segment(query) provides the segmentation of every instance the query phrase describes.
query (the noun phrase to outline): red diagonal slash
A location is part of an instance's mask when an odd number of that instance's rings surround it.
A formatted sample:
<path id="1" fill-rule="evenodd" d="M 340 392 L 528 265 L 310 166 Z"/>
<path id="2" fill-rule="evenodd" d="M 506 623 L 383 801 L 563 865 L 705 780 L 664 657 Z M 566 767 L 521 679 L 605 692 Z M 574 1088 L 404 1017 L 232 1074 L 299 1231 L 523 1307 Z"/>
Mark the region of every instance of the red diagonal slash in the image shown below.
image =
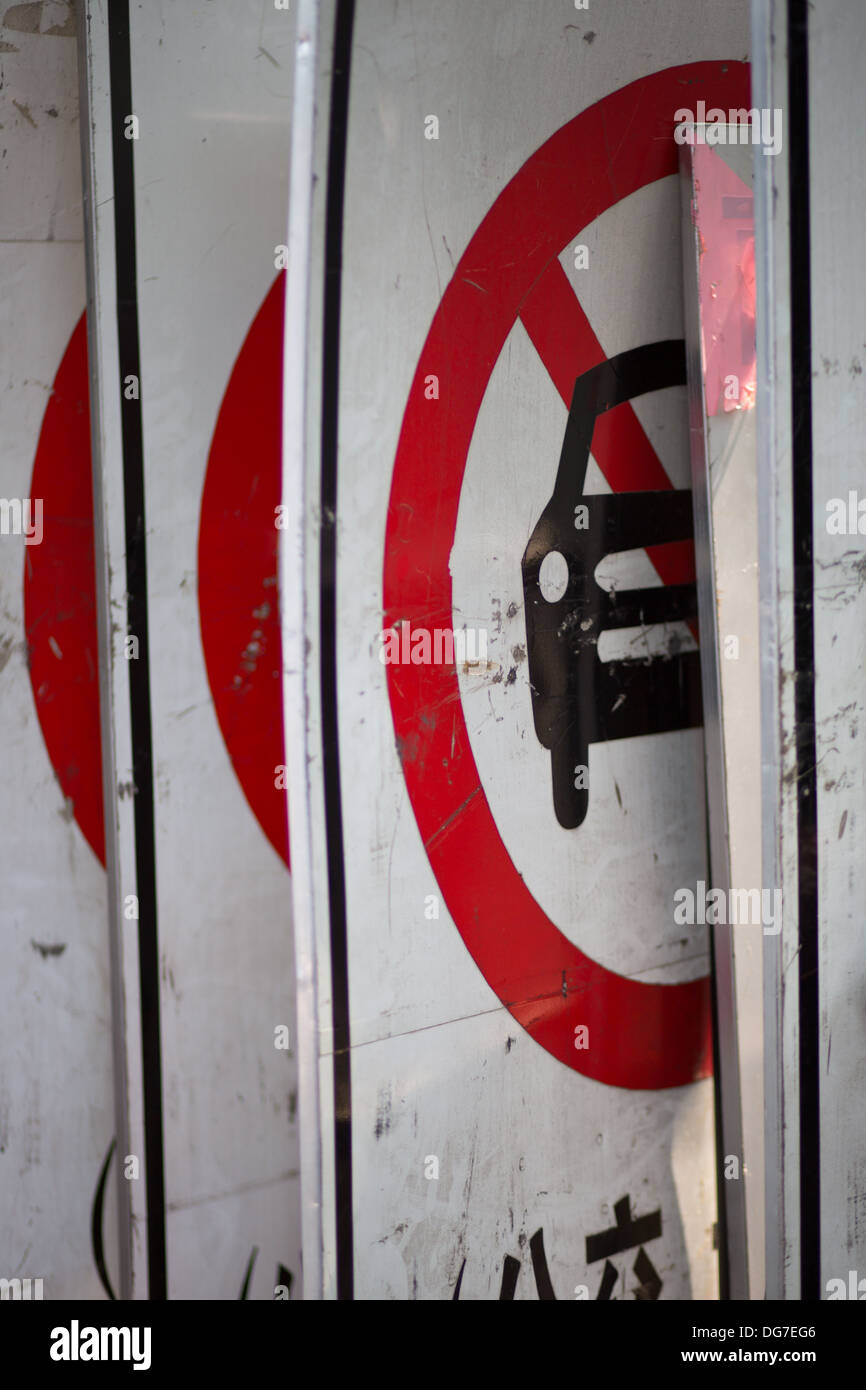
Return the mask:
<path id="1" fill-rule="evenodd" d="M 605 354 L 559 260 L 554 258 L 535 283 L 520 309 L 520 318 L 563 401 L 569 409 L 576 378 L 605 359 Z M 667 490 L 673 486 L 629 402 L 597 417 L 591 450 L 602 473 L 614 492 Z M 664 585 L 689 583 L 695 580 L 694 547 L 690 540 L 646 548 L 648 556 Z"/>

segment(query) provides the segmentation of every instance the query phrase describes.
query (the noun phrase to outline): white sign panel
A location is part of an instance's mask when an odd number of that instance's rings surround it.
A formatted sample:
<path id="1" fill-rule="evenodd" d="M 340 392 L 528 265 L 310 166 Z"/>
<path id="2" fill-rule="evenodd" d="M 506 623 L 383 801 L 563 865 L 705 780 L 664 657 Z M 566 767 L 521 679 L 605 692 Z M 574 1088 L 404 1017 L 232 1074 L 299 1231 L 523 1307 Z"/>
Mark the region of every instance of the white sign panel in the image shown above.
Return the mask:
<path id="1" fill-rule="evenodd" d="M 133 1236 L 130 1279 L 134 1297 L 288 1299 L 300 1291 L 294 991 L 277 587 L 282 311 L 294 16 L 251 4 L 131 7 L 89 5 L 90 195 L 94 212 L 91 340 L 99 393 L 96 475 L 101 494 L 100 572 L 108 680 L 106 738 L 114 768 L 106 788 L 113 815 L 112 909 L 122 963 L 128 1129 L 124 1151 L 139 1161 L 129 1188 Z"/>
<path id="2" fill-rule="evenodd" d="M 312 127 L 293 152 L 289 302 L 305 319 L 287 321 L 286 496 L 292 526 L 282 574 L 306 576 L 306 605 L 286 603 L 286 710 L 305 742 L 304 768 L 291 781 L 290 822 L 305 829 L 295 902 L 309 972 L 299 983 L 311 1030 L 301 1040 L 302 1110 L 321 1115 L 322 1150 L 304 1149 L 305 1269 L 318 1268 L 324 1297 L 410 1299 L 714 1298 L 718 1292 L 709 966 L 704 917 L 676 915 L 676 893 L 698 894 L 706 877 L 702 746 L 691 527 L 675 124 L 692 98 L 726 108 L 747 104 L 746 9 L 735 5 L 696 21 L 693 6 L 612 7 L 592 15 L 561 6 L 371 4 L 302 7 L 297 73 L 318 66 L 317 107 L 300 81 L 294 120 Z M 311 274 L 297 262 L 310 239 Z M 290 552 L 301 533 L 303 564 Z"/>
<path id="3" fill-rule="evenodd" d="M 866 1241 L 861 1217 L 866 1177 L 863 1152 L 864 956 L 862 945 L 862 859 L 857 836 L 864 815 L 862 727 L 864 513 L 862 453 L 866 400 L 862 374 L 864 273 L 861 253 L 864 198 L 862 130 L 866 110 L 855 58 L 866 37 L 866 16 L 854 0 L 835 0 L 821 7 L 766 2 L 757 9 L 759 53 L 755 99 L 764 107 L 787 112 L 784 157 L 758 162 L 758 271 L 764 292 L 757 319 L 765 324 L 759 394 L 764 772 L 764 873 L 782 893 L 783 929 L 765 955 L 767 1038 L 767 1297 L 840 1300 L 865 1297 Z M 844 120 L 839 121 L 839 92 L 845 92 Z"/>
<path id="4" fill-rule="evenodd" d="M 3 195 L 0 205 L 0 282 L 5 328 L 0 341 L 2 465 L 0 469 L 0 698 L 3 721 L 4 796 L 0 800 L 0 862 L 4 964 L 0 989 L 4 1042 L 0 1079 L 0 1279 L 19 1280 L 22 1298 L 102 1298 L 118 1280 L 116 1197 L 112 1181 L 100 1182 L 114 1136 L 111 1010 L 102 817 L 87 385 L 76 43 L 71 5 L 6 6 L 0 27 L 2 61 Z M 100 1214 L 99 1237 L 92 1242 L 92 1219 Z"/>

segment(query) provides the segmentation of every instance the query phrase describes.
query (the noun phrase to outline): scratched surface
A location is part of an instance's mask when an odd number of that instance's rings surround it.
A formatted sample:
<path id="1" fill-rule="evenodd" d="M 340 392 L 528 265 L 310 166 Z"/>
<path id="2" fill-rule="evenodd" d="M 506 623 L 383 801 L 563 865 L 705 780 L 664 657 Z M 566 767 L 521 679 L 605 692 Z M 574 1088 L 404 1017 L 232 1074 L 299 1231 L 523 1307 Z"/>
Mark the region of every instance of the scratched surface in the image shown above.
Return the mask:
<path id="1" fill-rule="evenodd" d="M 713 1298 L 717 1294 L 712 1094 L 709 1080 L 661 1091 L 631 1090 L 591 1080 L 550 1055 L 503 1007 L 466 949 L 422 842 L 395 742 L 385 669 L 378 660 L 384 539 L 393 461 L 416 365 L 440 299 L 469 240 L 508 181 L 545 140 L 593 102 L 629 81 L 674 63 L 746 56 L 747 8 L 738 4 L 695 19 L 689 4 L 653 4 L 566 16 L 558 4 L 527 8 L 504 0 L 477 6 L 367 3 L 358 6 L 352 67 L 344 237 L 338 521 L 338 679 L 348 917 L 355 1293 L 360 1298 L 474 1299 L 599 1298 Z M 613 972 L 648 984 L 681 984 L 707 973 L 706 941 L 696 928 L 675 928 L 670 907 L 674 888 L 700 878 L 705 864 L 701 733 L 692 729 L 595 745 L 590 749 L 590 810 L 584 825 L 565 831 L 553 814 L 549 757 L 533 732 L 520 559 L 553 486 L 567 415 L 555 368 L 518 321 L 494 363 L 474 426 L 450 559 L 454 625 L 487 630 L 487 661 L 459 672 L 459 695 L 471 750 L 498 834 L 521 881 L 564 937 Z M 584 231 L 590 269 L 576 270 L 572 242 L 562 248 L 558 289 L 577 297 L 606 355 L 682 335 L 678 190 L 673 175 L 612 206 Z M 688 486 L 686 389 L 674 387 L 634 402 L 635 414 L 674 487 Z M 472 845 L 470 814 L 450 832 L 468 889 L 460 898 L 469 917 L 499 892 Z M 468 358 L 456 333 L 440 367 L 441 396 L 429 409 L 454 412 Z M 658 578 L 643 550 L 614 560 L 608 579 L 650 588 Z M 331 1042 L 326 981 L 320 978 L 321 1080 L 327 1110 Z M 325 1149 L 326 1294 L 333 1294 L 334 1253 L 326 1214 L 335 1174 Z M 429 513 L 453 460 L 444 455 L 430 464 Z M 601 459 L 590 459 L 585 492 L 609 492 Z M 425 119 L 438 116 L 439 140 L 424 140 Z M 630 1019 L 606 1019 L 628 1045 Z M 511 946 L 504 932 L 497 950 L 506 961 Z M 330 60 L 322 54 L 322 84 L 330 80 Z"/>
<path id="2" fill-rule="evenodd" d="M 829 1280 L 840 1279 L 848 1294 L 850 1270 L 862 1279 L 866 1261 L 866 1159 L 863 1145 L 864 991 L 862 831 L 865 786 L 863 757 L 864 571 L 862 442 L 866 413 L 862 319 L 865 268 L 857 251 L 865 211 L 861 132 L 865 97 L 855 73 L 864 33 L 862 7 L 843 0 L 809 11 L 809 64 L 812 506 L 813 573 L 800 602 L 814 624 L 814 722 L 798 719 L 794 705 L 795 675 L 792 514 L 790 321 L 802 299 L 802 287 L 790 284 L 788 206 L 796 201 L 784 167 L 764 172 L 764 243 L 772 248 L 772 306 L 766 344 L 771 407 L 763 460 L 778 548 L 768 557 L 768 635 L 773 637 L 763 675 L 771 695 L 766 709 L 778 742 L 768 762 L 765 815 L 774 840 L 765 844 L 765 874 L 770 866 L 783 893 L 784 931 L 766 959 L 769 1069 L 767 1167 L 776 1180 L 768 1190 L 768 1297 L 800 1297 L 801 1255 L 812 1264 L 818 1289 L 807 1296 L 827 1298 Z M 816 1162 L 802 1175 L 799 1136 L 801 1073 L 798 961 L 798 859 L 809 847 L 797 834 L 798 787 L 812 777 L 817 805 L 817 926 L 816 1077 L 818 1121 L 807 1126 L 819 1138 Z M 778 46 L 767 45 L 768 105 L 784 105 L 787 76 Z M 801 1230 L 801 1183 L 809 1202 L 819 1199 L 820 1249 Z M 768 5 L 767 35 L 777 40 L 785 23 L 783 7 Z M 814 753 L 798 766 L 798 746 L 814 735 Z M 808 867 L 803 875 L 807 895 L 816 880 Z M 845 120 L 833 122 L 843 91 Z M 771 171 L 774 186 L 772 206 L 767 200 Z"/>
<path id="3" fill-rule="evenodd" d="M 0 802 L 0 864 L 4 961 L 0 992 L 5 1038 L 0 1073 L 0 1275 L 44 1279 L 44 1298 L 104 1298 L 91 1246 L 91 1214 L 99 1173 L 114 1131 L 105 873 L 75 820 L 75 801 L 63 795 L 56 767 L 44 740 L 29 676 L 23 589 L 25 563 L 39 564 L 65 530 L 87 524 L 86 498 L 67 510 L 51 507 L 50 490 L 44 498 L 44 547 L 26 546 L 21 535 L 0 536 L 0 700 L 4 731 L 4 794 Z M 0 123 L 3 127 L 0 214 L 0 284 L 5 330 L 0 337 L 0 431 L 3 441 L 0 492 L 5 499 L 29 497 L 37 444 L 54 377 L 84 303 L 76 44 L 68 5 L 23 4 L 0 9 Z M 49 584 L 41 604 L 28 614 L 32 640 L 47 654 L 44 700 L 66 688 L 63 663 L 84 678 L 84 703 L 95 699 L 95 668 L 83 666 L 66 638 L 87 601 L 73 592 L 63 612 Z M 111 1278 L 116 1281 L 115 1189 L 107 1189 L 105 1236 Z M 74 465 L 61 438 L 43 477 L 62 476 Z"/>
<path id="4" fill-rule="evenodd" d="M 223 399 L 248 332 L 277 277 L 273 248 L 285 240 L 291 83 L 292 19 L 272 6 L 222 3 L 132 8 L 131 82 L 139 133 L 134 152 L 138 307 L 147 540 L 159 961 L 168 1295 L 179 1298 L 273 1298 L 280 1267 L 291 1272 L 292 1298 L 301 1290 L 298 1222 L 297 1104 L 290 885 L 285 851 L 249 764 L 264 767 L 273 805 L 283 806 L 273 778 L 283 757 L 280 725 L 267 725 L 265 747 L 257 745 L 263 711 L 276 710 L 280 655 L 273 642 L 276 591 L 279 305 L 270 299 L 277 329 L 256 350 L 252 379 L 262 370 L 277 389 L 221 451 L 215 484 L 208 463 Z M 96 239 L 106 439 L 107 530 L 115 612 L 124 607 L 123 514 L 117 467 L 117 350 L 113 324 L 113 221 L 110 201 L 101 207 Z M 121 635 L 113 634 L 114 732 L 120 784 L 128 772 L 126 671 Z M 95 5 L 96 102 L 103 124 L 97 150 L 96 201 L 112 170 L 104 142 L 104 7 Z M 119 795 L 121 885 L 135 865 L 127 799 Z M 133 1251 L 139 1290 L 146 1256 L 139 1234 Z M 124 964 L 129 998 L 136 988 L 136 963 L 130 954 Z M 289 1049 L 275 1048 L 275 1028 L 288 1028 Z M 207 576 L 199 569 L 200 543 L 208 548 Z M 127 1036 L 134 1051 L 138 1021 L 131 1016 Z M 274 427 L 261 435 L 262 412 Z"/>
<path id="5" fill-rule="evenodd" d="M 755 280 L 752 147 L 729 144 L 715 148 L 698 142 L 685 145 L 681 154 L 687 331 L 689 360 L 692 458 L 698 587 L 701 596 L 702 670 L 712 882 L 718 888 L 761 884 L 760 709 L 755 390 Z M 760 924 L 715 929 L 721 1128 L 725 1154 L 742 1154 L 740 1178 L 725 1183 L 730 1297 L 760 1296 L 764 1288 L 763 1053 L 762 928 Z"/>
<path id="6" fill-rule="evenodd" d="M 862 120 L 863 94 L 854 77 L 854 55 L 862 48 L 863 16 L 860 6 L 840 0 L 808 16 L 811 329 L 811 496 L 805 499 L 806 529 L 811 529 L 813 568 L 796 566 L 794 486 L 802 461 L 792 470 L 792 419 L 805 420 L 805 410 L 792 411 L 792 325 L 803 302 L 802 284 L 793 284 L 789 256 L 791 209 L 798 206 L 786 161 L 763 161 L 756 174 L 756 248 L 765 259 L 769 296 L 764 349 L 765 425 L 759 416 L 759 465 L 768 496 L 761 539 L 764 796 L 764 876 L 783 892 L 783 930 L 768 941 L 764 960 L 766 1028 L 767 1297 L 828 1297 L 828 1280 L 839 1279 L 846 1292 L 864 1268 L 862 1093 L 864 1037 L 863 1015 L 862 884 L 856 832 L 863 815 L 862 710 L 863 624 L 863 539 L 858 527 L 858 501 L 862 497 L 863 363 L 862 319 L 863 268 L 855 250 L 863 215 L 862 153 L 857 133 Z M 771 108 L 785 105 L 788 75 L 778 38 L 786 23 L 784 5 L 763 6 L 759 100 Z M 810 662 L 798 662 L 793 630 L 797 607 L 814 629 L 814 720 L 797 712 L 795 692 L 809 687 Z M 806 945 L 817 925 L 817 961 L 802 949 L 799 914 L 801 888 L 806 902 L 817 884 L 817 912 L 804 911 Z M 816 832 L 797 833 L 809 796 L 817 801 Z M 800 1038 L 806 1033 L 816 1066 L 804 1083 Z M 840 89 L 846 91 L 846 120 L 835 132 L 832 120 Z M 801 1136 L 817 1144 L 803 1174 Z M 810 961 L 803 990 L 797 970 L 801 958 Z M 801 1219 L 804 1208 L 807 1223 L 818 1214 L 821 1239 Z M 801 1288 L 803 1262 L 810 1288 Z M 817 965 L 817 999 L 811 994 Z"/>
<path id="7" fill-rule="evenodd" d="M 866 1270 L 866 1157 L 863 1146 L 863 1109 L 851 1097 L 862 1097 L 866 1038 L 863 1003 L 866 981 L 862 922 L 863 870 L 857 835 L 866 815 L 866 767 L 863 750 L 864 705 L 863 692 L 866 549 L 861 518 L 857 535 L 832 536 L 818 524 L 815 544 L 816 756 L 818 767 L 819 880 L 821 924 L 821 1026 L 820 1043 L 822 1162 L 822 1281 L 846 1277 L 850 1269 Z M 864 18 L 859 6 L 835 2 L 813 22 L 810 52 L 814 81 L 812 261 L 818 278 L 813 284 L 814 515 L 827 514 L 827 499 L 864 495 L 862 442 L 866 419 L 862 311 L 866 281 L 862 260 L 853 249 L 866 211 L 863 152 L 857 133 L 866 117 L 866 99 L 855 73 L 854 52 L 863 48 Z M 834 141 L 832 113 L 840 86 L 851 95 L 850 117 L 830 164 L 824 164 L 820 153 Z M 858 172 L 850 184 L 838 172 L 850 168 Z"/>
<path id="8" fill-rule="evenodd" d="M 251 322 L 276 277 L 273 247 L 284 240 L 291 89 L 292 19 L 258 4 L 224 3 L 140 10 L 132 36 L 133 94 L 146 134 L 136 148 L 140 326 L 145 397 L 146 485 L 152 505 L 150 618 L 161 639 L 153 648 L 151 672 L 155 726 L 157 851 L 163 960 L 163 1025 L 168 1259 L 173 1296 L 236 1296 L 251 1247 L 259 1249 L 248 1296 L 272 1297 L 279 1262 L 293 1271 L 295 1297 L 301 1288 L 297 1220 L 298 1182 L 292 943 L 286 865 L 269 843 L 231 768 L 225 737 L 241 762 L 258 717 L 251 686 L 257 677 L 276 687 L 280 651 L 263 640 L 263 611 L 276 610 L 276 449 L 262 457 L 259 438 L 237 438 L 228 509 L 206 517 L 221 554 L 221 569 L 247 606 L 247 630 L 235 643 L 231 684 L 242 688 L 250 710 L 239 699 L 231 729 L 218 727 L 203 651 L 204 623 L 211 646 L 220 640 L 220 612 L 204 614 L 197 548 L 208 457 L 221 398 Z M 249 548 L 271 555 L 271 587 L 243 586 Z M 254 498 L 269 489 L 273 494 L 253 546 L 242 534 Z M 279 803 L 273 769 L 283 760 L 280 729 L 275 727 L 268 747 L 270 796 Z M 274 1028 L 283 1023 L 290 1029 L 290 1054 L 274 1048 Z M 277 425 L 279 397 L 269 403 Z"/>

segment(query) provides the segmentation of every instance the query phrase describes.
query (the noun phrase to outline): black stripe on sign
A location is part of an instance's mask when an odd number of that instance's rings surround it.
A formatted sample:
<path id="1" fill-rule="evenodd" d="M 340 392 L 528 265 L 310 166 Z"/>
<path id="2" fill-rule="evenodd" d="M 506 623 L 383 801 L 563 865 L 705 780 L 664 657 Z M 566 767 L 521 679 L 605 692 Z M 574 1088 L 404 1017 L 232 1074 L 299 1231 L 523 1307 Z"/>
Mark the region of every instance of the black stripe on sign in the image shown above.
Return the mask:
<path id="1" fill-rule="evenodd" d="M 799 975 L 800 1240 L 801 1300 L 820 1300 L 820 1255 L 819 952 L 817 797 L 814 688 L 812 424 L 811 366 L 810 183 L 808 67 L 808 0 L 788 0 L 788 160 L 790 212 L 790 276 L 793 510 L 795 711 L 797 776 Z"/>
<path id="2" fill-rule="evenodd" d="M 126 545 L 127 629 L 139 639 L 139 659 L 128 662 L 133 760 L 135 860 L 139 915 L 138 931 L 141 1008 L 149 1298 L 157 1301 L 167 1297 L 156 882 L 148 628 L 145 506 L 141 401 L 124 399 L 123 380 L 132 374 L 140 381 L 133 153 L 134 140 L 125 138 L 126 118 L 134 113 L 131 86 L 129 0 L 110 0 L 108 12 L 110 88 L 114 198 L 117 320 L 119 358 Z"/>
<path id="3" fill-rule="evenodd" d="M 323 366 L 321 427 L 320 652 L 325 812 L 328 852 L 335 1128 L 336 1279 L 338 1300 L 350 1300 L 354 1297 L 352 1182 L 350 1027 L 345 879 L 338 727 L 337 672 L 337 533 L 338 429 L 342 256 L 348 110 L 354 0 L 338 0 L 335 23 L 331 89 L 325 236 L 325 274 L 323 316 Z"/>

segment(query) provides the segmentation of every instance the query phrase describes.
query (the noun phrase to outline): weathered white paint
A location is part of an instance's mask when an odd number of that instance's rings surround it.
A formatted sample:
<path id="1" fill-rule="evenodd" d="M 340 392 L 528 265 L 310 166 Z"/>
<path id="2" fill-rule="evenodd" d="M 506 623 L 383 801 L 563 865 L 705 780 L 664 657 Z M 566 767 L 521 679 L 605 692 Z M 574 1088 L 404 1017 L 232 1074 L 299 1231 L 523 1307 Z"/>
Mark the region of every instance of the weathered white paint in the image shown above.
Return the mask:
<path id="1" fill-rule="evenodd" d="M 213 708 L 201 644 L 196 577 L 199 513 L 210 444 L 222 396 L 247 331 L 276 274 L 273 248 L 285 241 L 294 16 L 255 5 L 222 4 L 132 8 L 132 92 L 140 133 L 134 149 L 142 412 L 145 462 L 160 974 L 168 1289 L 172 1298 L 237 1298 L 251 1250 L 259 1247 L 249 1298 L 273 1298 L 278 1261 L 293 1272 L 293 1298 L 301 1288 L 292 938 L 288 872 L 261 831 L 234 775 Z M 96 126 L 93 149 L 96 333 L 101 394 L 102 476 L 106 497 L 106 556 L 111 568 L 110 603 L 124 607 L 125 573 L 118 404 L 105 7 L 96 2 L 91 9 L 91 80 Z M 112 738 L 119 782 L 129 778 L 127 664 L 119 634 L 112 646 Z M 139 1143 L 137 962 L 131 949 L 124 962 L 131 1126 Z M 135 888 L 129 799 L 114 799 L 118 824 L 118 867 L 113 886 L 115 904 Z M 257 460 L 238 457 L 239 487 L 247 488 Z M 146 1252 L 136 1247 L 134 1292 L 141 1297 Z M 284 1023 L 290 1030 L 291 1053 L 274 1048 L 274 1029 Z M 142 1231 L 141 1182 L 132 1195 L 135 1231 Z M 135 940 L 116 920 L 126 950 Z M 230 532 L 224 538 L 228 564 L 233 544 Z"/>
<path id="2" fill-rule="evenodd" d="M 783 889 L 783 931 L 764 942 L 765 1095 L 766 1297 L 774 1298 L 799 1296 L 799 1164 L 797 1148 L 799 1093 L 791 1075 L 784 1083 L 784 1069 L 797 1054 L 798 1004 L 796 985 L 797 927 L 796 748 L 784 731 L 793 729 L 793 683 L 787 676 L 793 661 L 792 565 L 793 553 L 790 483 L 780 475 L 790 467 L 791 394 L 790 379 L 790 301 L 788 223 L 789 184 L 786 156 L 758 161 L 755 172 L 758 374 L 757 379 L 759 572 L 761 611 L 762 877 L 766 886 Z M 787 99 L 787 74 L 784 36 L 786 5 L 775 0 L 753 7 L 753 102 L 771 109 Z"/>
<path id="3" fill-rule="evenodd" d="M 855 490 L 864 497 L 863 441 L 866 430 L 866 383 L 863 376 L 866 269 L 858 251 L 866 209 L 866 163 L 859 134 L 866 120 L 866 98 L 858 56 L 866 43 L 866 13 L 852 0 L 836 0 L 810 15 L 810 86 L 813 408 L 815 566 L 816 734 L 819 863 L 821 1060 L 821 1281 L 847 1277 L 850 1269 L 866 1270 L 866 1154 L 863 1147 L 866 1067 L 866 954 L 863 947 L 864 872 L 861 836 L 866 825 L 866 762 L 862 734 L 866 703 L 862 682 L 866 663 L 866 596 L 863 585 L 866 544 L 863 534 L 835 537 L 827 533 L 827 502 Z M 840 91 L 846 94 L 840 123 Z"/>
<path id="4" fill-rule="evenodd" d="M 863 716 L 864 620 L 862 587 L 863 537 L 829 534 L 827 502 L 863 488 L 862 442 L 866 416 L 866 390 L 862 377 L 864 277 L 861 230 L 865 211 L 861 129 L 866 112 L 857 61 L 866 35 L 866 16 L 854 0 L 834 0 L 808 11 L 811 291 L 812 490 L 819 926 L 820 1271 L 821 1296 L 826 1297 L 827 1282 L 865 1267 L 863 1120 L 864 1029 L 862 1000 L 866 981 L 862 943 L 862 875 L 858 839 L 864 816 L 864 771 L 860 735 Z M 790 319 L 792 296 L 788 270 L 789 205 L 798 192 L 788 189 L 786 161 L 766 161 L 759 184 L 761 240 L 765 322 L 760 484 L 763 509 L 761 543 L 765 704 L 764 724 L 765 878 L 769 861 L 785 897 L 784 930 L 767 954 L 767 1087 L 768 1297 L 800 1296 L 800 1233 L 799 1072 L 796 959 L 797 946 L 796 733 L 793 705 Z M 787 93 L 786 40 L 787 7 L 778 0 L 766 0 L 756 11 L 757 103 L 784 106 Z"/>
<path id="5" fill-rule="evenodd" d="M 4 795 L 0 799 L 0 864 L 4 966 L 0 976 L 0 1010 L 5 1024 L 0 1079 L 0 1276 L 42 1279 L 45 1299 L 104 1297 L 91 1252 L 91 1207 L 99 1172 L 114 1131 L 105 873 L 72 817 L 53 772 L 34 707 L 28 671 L 22 599 L 25 550 L 23 536 L 0 536 L 0 707 L 2 711 Z M 53 379 L 85 300 L 79 149 L 76 47 L 74 32 L 55 34 L 19 28 L 9 6 L 0 25 L 0 123 L 3 127 L 2 198 L 0 202 L 0 286 L 5 330 L 0 337 L 0 434 L 3 444 L 0 493 L 5 497 L 28 497 L 38 438 Z M 113 1185 L 106 1195 L 105 1240 L 110 1278 L 117 1285 L 117 1226 Z M 43 955 L 35 944 L 63 946 L 60 955 Z M 54 5 L 53 20 L 65 28 L 65 6 Z"/>
<path id="6" fill-rule="evenodd" d="M 523 1260 L 516 1298 L 537 1298 L 528 1255 L 528 1239 L 541 1228 L 556 1296 L 568 1299 L 582 1283 L 596 1296 L 602 1265 L 586 1266 L 585 1237 L 613 1224 L 613 1204 L 628 1193 L 635 1215 L 662 1208 L 663 1238 L 647 1247 L 668 1298 L 712 1298 L 718 1293 L 713 1238 L 715 1183 L 711 1082 L 662 1093 L 617 1091 L 569 1071 L 540 1049 L 502 1008 L 469 956 L 442 902 L 437 920 L 424 916 L 428 899 L 441 897 L 415 824 L 395 746 L 384 669 L 378 659 L 383 537 L 394 454 L 412 377 L 434 312 L 468 240 L 507 181 L 548 136 L 600 96 L 647 72 L 691 59 L 745 56 L 746 7 L 695 17 L 693 6 L 652 4 L 586 16 L 501 2 L 487 6 L 361 4 L 355 18 L 343 258 L 338 536 L 338 669 L 352 1041 L 355 1296 L 450 1299 L 464 1259 L 463 1299 L 497 1298 L 505 1255 Z M 455 623 L 488 628 L 490 668 L 462 678 L 461 694 L 474 754 L 501 835 L 532 891 L 561 928 L 607 966 L 653 981 L 684 979 L 707 971 L 706 940 L 671 925 L 673 890 L 702 876 L 704 861 L 702 745 L 699 730 L 592 748 L 594 813 L 577 832 L 564 832 L 552 815 L 547 757 L 533 740 L 526 666 L 512 655 L 526 633 L 508 604 L 522 605 L 520 557 L 555 473 L 566 412 L 519 324 L 494 369 L 472 442 L 452 559 Z M 305 1152 L 305 1177 L 322 1196 L 321 1223 L 308 1240 L 323 1249 L 322 1295 L 334 1296 L 330 979 L 318 673 L 318 479 L 322 241 L 333 5 L 320 6 L 311 289 L 306 364 L 299 350 L 287 368 L 307 408 L 288 419 L 286 445 L 297 497 L 305 496 L 306 654 L 303 674 L 286 694 L 306 694 L 305 775 L 291 784 L 291 823 L 307 825 L 311 846 L 303 898 L 315 936 L 307 951 L 317 973 L 303 988 L 319 1005 L 310 1045 L 320 1056 L 320 1095 L 301 1093 L 321 1113 L 322 1153 Z M 590 271 L 562 260 L 607 354 L 682 333 L 678 190 L 673 177 L 614 208 L 589 229 Z M 688 455 L 684 388 L 634 405 L 675 483 L 688 485 Z M 617 1297 L 631 1298 L 633 1251 L 618 1259 Z M 439 140 L 424 140 L 425 117 L 439 115 Z M 425 1160 L 438 1158 L 439 1179 L 425 1178 Z M 295 476 L 299 450 L 307 455 L 304 481 Z"/>
<path id="7" fill-rule="evenodd" d="M 749 890 L 761 888 L 760 710 L 756 450 L 755 409 L 723 410 L 707 400 L 706 352 L 720 352 L 701 292 L 701 256 L 725 231 L 721 205 L 710 199 L 700 200 L 703 167 L 694 158 L 724 161 L 746 189 L 752 189 L 752 148 L 739 144 L 740 132 L 730 126 L 728 142 L 715 147 L 684 145 L 681 157 L 691 441 L 697 565 L 701 627 L 711 871 L 713 887 Z M 764 1296 L 763 1063 L 762 923 L 719 926 L 714 929 L 722 1118 L 722 1163 L 734 1156 L 738 1167 L 724 1166 L 731 1298 Z M 742 281 L 734 274 L 710 289 L 712 303 L 725 305 L 725 340 L 733 348 L 727 367 L 739 370 Z"/>
<path id="8" fill-rule="evenodd" d="M 317 858 L 326 839 L 320 819 L 312 820 L 322 810 L 312 797 L 312 778 L 321 776 L 320 738 L 313 723 L 319 702 L 307 694 L 315 686 L 316 669 L 306 642 L 306 632 L 314 627 L 318 593 L 314 559 L 307 546 L 308 481 L 305 468 L 308 430 L 312 441 L 317 440 L 317 416 L 307 413 L 308 398 L 315 398 L 315 378 L 307 375 L 307 342 L 315 342 L 316 322 L 310 315 L 311 290 L 313 217 L 313 169 L 316 140 L 322 138 L 323 126 L 316 119 L 318 0 L 300 0 L 296 26 L 288 235 L 292 252 L 287 272 L 284 332 L 281 502 L 289 520 L 280 544 L 280 605 L 283 660 L 284 733 L 287 749 L 311 749 L 309 756 L 289 758 L 289 803 L 300 810 L 292 826 L 292 895 L 294 915 L 298 1078 L 302 1102 L 300 1135 L 301 1193 L 301 1230 L 306 1298 L 316 1298 L 323 1286 L 324 1246 L 334 1247 L 331 1219 L 333 1199 L 323 1202 L 323 1141 L 332 1131 L 332 1109 L 326 1075 L 320 1092 L 318 1021 L 327 1002 L 321 999 L 317 939 L 325 925 L 315 920 L 324 907 L 314 888 L 325 867 Z M 328 1106 L 328 1121 L 323 1120 L 323 1106 Z M 315 209 L 320 222 L 321 199 Z"/>

